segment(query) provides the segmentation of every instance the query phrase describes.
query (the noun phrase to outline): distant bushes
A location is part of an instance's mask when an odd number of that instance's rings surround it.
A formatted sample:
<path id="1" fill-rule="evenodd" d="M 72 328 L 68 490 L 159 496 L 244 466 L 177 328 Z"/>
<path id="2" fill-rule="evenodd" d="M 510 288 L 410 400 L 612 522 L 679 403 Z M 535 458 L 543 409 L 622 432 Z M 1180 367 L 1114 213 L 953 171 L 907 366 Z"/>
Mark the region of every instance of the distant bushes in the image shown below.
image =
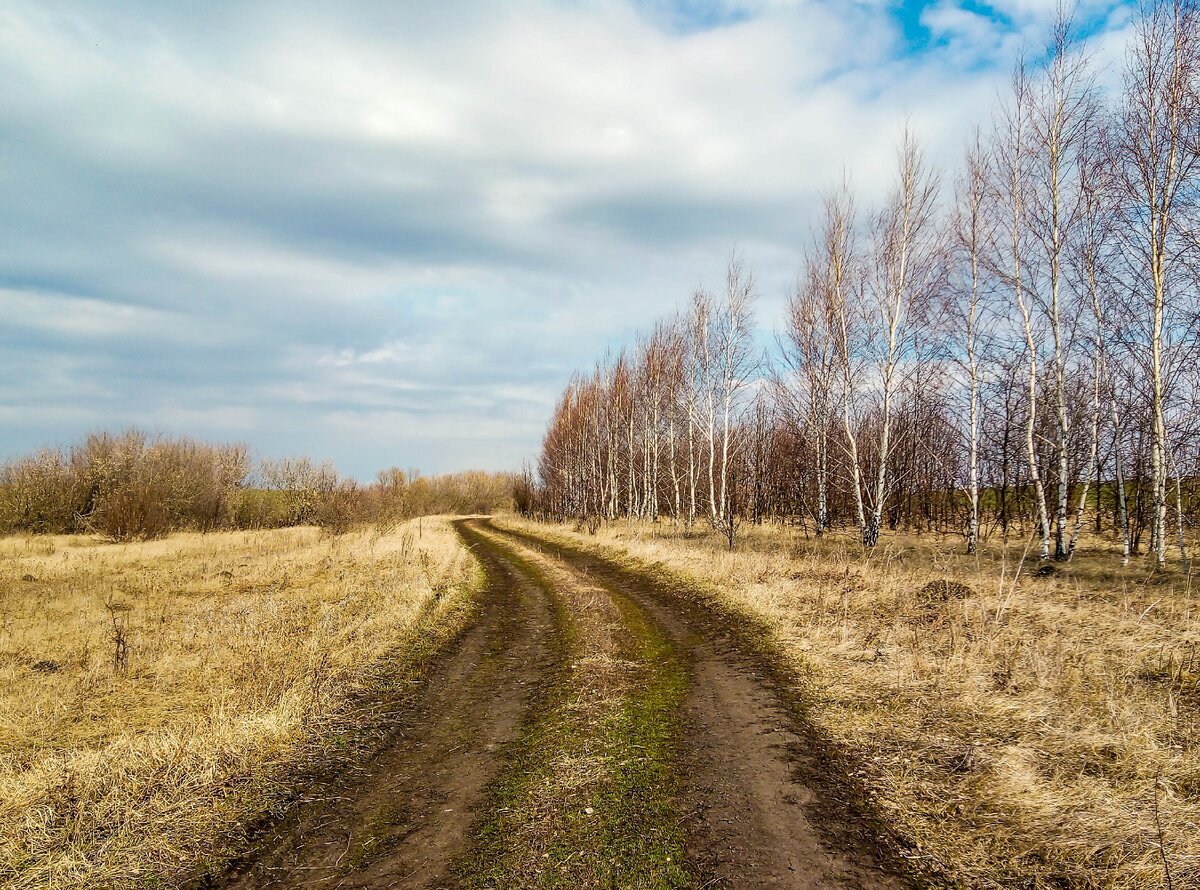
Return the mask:
<path id="1" fill-rule="evenodd" d="M 165 439 L 133 428 L 121 434 L 97 433 L 72 448 L 43 450 L 0 467 L 0 533 L 95 533 L 112 540 L 158 538 L 172 531 L 317 525 L 337 534 L 363 524 L 390 524 L 418 514 L 492 512 L 512 506 L 513 476 L 476 471 L 429 477 L 392 468 L 379 474 L 377 481 L 368 485 L 340 476 L 332 464 L 297 458 L 264 461 L 256 474 L 244 445 L 211 444 L 184 437 Z"/>
<path id="2" fill-rule="evenodd" d="M 409 479 L 407 485 L 408 496 L 411 502 L 421 508 L 419 512 L 427 514 L 438 513 L 471 514 L 491 513 L 503 509 L 511 509 L 516 475 L 509 473 L 495 473 L 473 470 L 428 477 L 416 476 Z M 388 474 L 399 472 L 393 469 Z"/>
<path id="3" fill-rule="evenodd" d="M 366 485 L 339 476 L 330 463 L 315 465 L 307 458 L 264 461 L 261 471 L 263 488 L 280 498 L 274 506 L 283 512 L 274 525 L 317 525 L 337 532 L 368 523 L 387 525 L 415 516 L 437 514 L 489 513 L 512 508 L 513 478 L 511 474 L 470 471 L 425 477 L 415 472 L 406 472 L 394 467 L 379 473 L 374 483 Z"/>

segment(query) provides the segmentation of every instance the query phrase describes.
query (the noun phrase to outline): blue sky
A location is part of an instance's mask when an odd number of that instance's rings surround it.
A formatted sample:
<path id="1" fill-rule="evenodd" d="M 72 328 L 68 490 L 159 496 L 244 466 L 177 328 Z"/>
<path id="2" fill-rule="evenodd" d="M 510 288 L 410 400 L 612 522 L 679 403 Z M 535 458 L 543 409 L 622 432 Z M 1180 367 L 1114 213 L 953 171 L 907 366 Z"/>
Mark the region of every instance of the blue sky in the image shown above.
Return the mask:
<path id="1" fill-rule="evenodd" d="M 848 168 L 867 202 L 884 187 L 896 134 L 908 116 L 934 155 L 952 163 L 972 126 L 982 122 L 1016 52 L 1039 41 L 1055 9 L 1052 0 L 935 3 L 807 0 L 529 0 L 440 3 L 317 3 L 9 2 L 0 4 L 0 444 L 0 458 L 124 425 L 245 442 L 262 455 L 311 454 L 365 479 L 392 464 L 434 472 L 466 467 L 513 468 L 535 453 L 551 406 L 570 374 L 674 307 L 698 282 L 715 281 L 735 243 L 758 275 L 763 332 L 776 323 L 820 190 Z M 1116 59 L 1129 4 L 1086 1 L 1078 15 L 1097 36 L 1099 57 Z"/>

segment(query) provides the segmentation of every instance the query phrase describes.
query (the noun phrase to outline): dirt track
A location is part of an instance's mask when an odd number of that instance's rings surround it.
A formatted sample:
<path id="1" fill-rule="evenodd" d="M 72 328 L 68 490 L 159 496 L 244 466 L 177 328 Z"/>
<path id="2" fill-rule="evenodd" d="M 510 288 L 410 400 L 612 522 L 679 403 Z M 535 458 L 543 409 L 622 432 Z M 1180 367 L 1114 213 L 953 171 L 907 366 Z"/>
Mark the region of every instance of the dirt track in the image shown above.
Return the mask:
<path id="1" fill-rule="evenodd" d="M 835 775 L 786 686 L 723 622 L 661 581 L 632 573 L 605 560 L 475 520 L 457 526 L 488 572 L 489 586 L 476 621 L 435 663 L 423 687 L 382 705 L 395 711 L 395 729 L 373 757 L 353 771 L 319 782 L 222 877 L 205 881 L 209 887 L 513 887 L 517 886 L 869 888 L 911 886 Z M 672 675 L 681 678 L 679 695 L 670 695 Z"/>

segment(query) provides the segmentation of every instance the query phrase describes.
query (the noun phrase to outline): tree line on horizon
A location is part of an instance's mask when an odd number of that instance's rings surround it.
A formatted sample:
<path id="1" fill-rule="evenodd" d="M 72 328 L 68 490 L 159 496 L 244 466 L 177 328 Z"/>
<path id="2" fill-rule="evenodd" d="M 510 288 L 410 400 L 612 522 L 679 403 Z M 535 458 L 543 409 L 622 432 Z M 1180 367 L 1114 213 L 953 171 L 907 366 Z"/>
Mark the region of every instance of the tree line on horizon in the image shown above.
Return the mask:
<path id="1" fill-rule="evenodd" d="M 153 539 L 175 531 L 209 531 L 315 525 L 337 534 L 369 524 L 385 527 L 418 516 L 442 513 L 489 513 L 510 506 L 515 475 L 474 471 L 427 476 L 393 467 L 380 472 L 372 483 L 364 484 L 340 474 L 331 462 L 317 463 L 304 456 L 254 462 L 244 444 L 211 444 L 187 437 L 167 438 L 132 429 L 120 433 L 96 432 L 71 448 L 46 449 L 0 466 L 0 533 L 97 534 L 109 540 Z"/>
<path id="2" fill-rule="evenodd" d="M 762 356 L 754 345 L 754 278 L 735 252 L 722 294 L 698 288 L 689 303 L 622 350 L 573 377 L 560 398 L 543 441 L 536 479 L 528 472 L 518 491 L 519 508 L 592 526 L 625 516 L 711 526 L 732 539 L 738 522 L 774 518 L 799 522 L 818 536 L 835 527 L 856 527 L 865 546 L 875 546 L 883 528 L 962 533 L 968 553 L 990 534 L 1031 534 L 1042 559 L 1069 560 L 1086 528 L 1115 536 L 1124 558 L 1146 551 L 1160 567 L 1174 547 L 1186 567 L 1188 530 L 1196 517 L 1200 362 L 1200 9 L 1194 0 L 1147 0 L 1133 26 L 1119 89 L 1107 91 L 1069 16 L 1061 13 L 1037 62 L 1019 61 L 987 127 L 976 130 L 956 171 L 935 170 L 910 128 L 901 137 L 890 192 L 879 204 L 863 207 L 848 176 L 826 190 L 773 356 Z"/>

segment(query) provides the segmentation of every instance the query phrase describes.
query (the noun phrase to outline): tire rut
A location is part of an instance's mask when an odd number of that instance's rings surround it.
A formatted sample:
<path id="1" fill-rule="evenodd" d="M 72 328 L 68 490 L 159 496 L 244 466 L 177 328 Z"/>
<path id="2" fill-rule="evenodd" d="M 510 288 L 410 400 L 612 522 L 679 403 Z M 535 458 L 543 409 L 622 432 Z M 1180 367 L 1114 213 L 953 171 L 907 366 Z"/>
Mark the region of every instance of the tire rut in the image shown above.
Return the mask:
<path id="1" fill-rule="evenodd" d="M 419 690 L 377 703 L 395 719 L 388 737 L 369 759 L 314 783 L 279 821 L 261 834 L 259 842 L 220 878 L 205 880 L 201 886 L 229 890 L 275 887 L 404 888 L 441 888 L 457 884 L 452 869 L 469 847 L 471 830 L 490 784 L 503 769 L 507 747 L 516 739 L 562 658 L 560 615 L 547 590 L 494 551 L 469 524 L 459 520 L 455 527 L 484 567 L 488 580 L 478 615 L 447 652 L 436 659 Z"/>
<path id="2" fill-rule="evenodd" d="M 541 552 L 633 603 L 676 648 L 689 665 L 690 685 L 684 705 L 677 769 L 682 779 L 677 808 L 684 822 L 689 867 L 703 888 L 900 888 L 917 886 L 875 822 L 855 810 L 854 796 L 831 770 L 828 751 L 801 717 L 794 698 L 731 634 L 723 621 L 664 585 L 591 554 L 519 531 L 491 525 L 511 540 Z"/>

